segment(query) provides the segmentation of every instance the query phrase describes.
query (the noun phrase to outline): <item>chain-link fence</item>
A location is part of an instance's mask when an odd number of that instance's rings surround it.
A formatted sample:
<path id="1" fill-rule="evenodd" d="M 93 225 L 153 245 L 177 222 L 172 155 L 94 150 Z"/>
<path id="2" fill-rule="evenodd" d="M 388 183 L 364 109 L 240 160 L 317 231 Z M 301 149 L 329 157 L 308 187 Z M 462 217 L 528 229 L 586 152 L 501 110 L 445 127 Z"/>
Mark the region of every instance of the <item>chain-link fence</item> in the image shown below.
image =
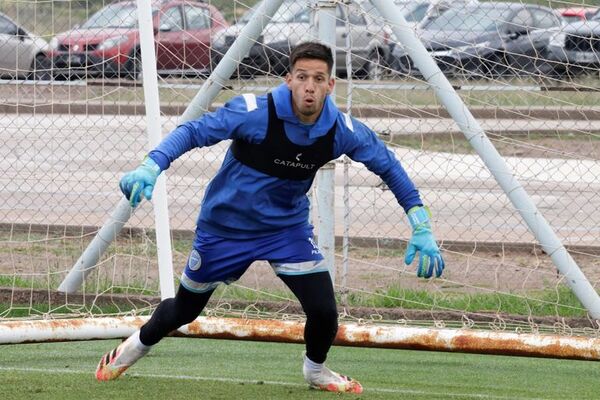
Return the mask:
<path id="1" fill-rule="evenodd" d="M 2 286 L 9 287 L 12 297 L 16 287 L 53 291 L 91 238 L 92 231 L 104 223 L 122 196 L 117 183 L 123 172 L 134 168 L 148 151 L 136 2 L 3 2 L 0 18 L 0 67 L 6 79 L 0 80 L 2 160 L 0 186 L 3 262 L 0 270 Z M 410 267 L 403 267 L 399 254 L 384 254 L 382 248 L 400 249 L 411 233 L 403 211 L 382 180 L 357 163 L 337 160 L 335 204 L 336 236 L 347 239 L 351 249 L 364 246 L 379 248 L 375 253 L 340 255 L 336 264 L 348 274 L 338 284 L 344 293 L 377 293 L 391 286 L 433 292 L 434 302 L 415 301 L 427 310 L 454 309 L 464 312 L 470 307 L 444 306 L 439 297 L 447 285 L 466 292 L 518 292 L 528 300 L 532 290 L 548 289 L 558 295 L 546 302 L 559 308 L 562 283 L 546 256 L 535 249 L 536 240 L 478 155 L 473 151 L 406 52 L 411 43 L 396 43 L 394 31 L 369 1 L 336 2 L 336 103 L 378 133 L 395 153 L 433 212 L 434 230 L 450 261 L 445 281 L 419 287 Z M 417 1 L 398 4 L 405 17 L 546 218 L 566 245 L 575 250 L 591 283 L 596 284 L 598 257 L 600 189 L 598 82 L 599 31 L 594 21 L 598 14 L 584 14 L 586 20 L 566 25 L 559 8 L 567 5 L 553 1 L 550 8 L 522 2 L 500 3 Z M 175 1 L 152 2 L 163 134 L 176 127 L 181 114 L 257 9 L 255 2 Z M 285 1 L 215 101 L 216 106 L 241 93 L 263 94 L 282 82 L 292 46 L 316 35 L 318 2 Z M 170 224 L 176 237 L 191 237 L 206 184 L 219 168 L 229 142 L 184 154 L 167 172 Z M 122 238 L 104 258 L 92 292 L 140 290 L 155 294 L 157 288 L 152 234 Z M 146 230 L 155 227 L 151 203 L 144 201 L 126 227 Z M 176 269 L 183 267 L 189 246 L 175 242 Z M 262 269 L 246 279 L 259 281 Z M 535 314 L 530 304 L 522 314 Z"/>

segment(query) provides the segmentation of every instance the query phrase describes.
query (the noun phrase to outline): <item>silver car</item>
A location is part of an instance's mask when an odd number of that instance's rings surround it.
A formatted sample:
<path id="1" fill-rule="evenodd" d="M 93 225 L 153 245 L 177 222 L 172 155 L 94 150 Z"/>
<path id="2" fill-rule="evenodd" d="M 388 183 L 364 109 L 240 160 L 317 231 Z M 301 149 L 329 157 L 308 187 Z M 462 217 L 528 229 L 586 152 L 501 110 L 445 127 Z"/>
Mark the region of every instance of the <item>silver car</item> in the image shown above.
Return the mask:
<path id="1" fill-rule="evenodd" d="M 287 71 L 289 54 L 294 46 L 303 41 L 316 38 L 314 14 L 308 4 L 308 0 L 285 0 L 279 9 L 265 27 L 258 41 L 251 49 L 248 56 L 241 62 L 239 72 L 243 76 L 252 76 L 265 73 L 281 75 Z M 345 48 L 348 34 L 351 45 L 351 67 L 353 75 L 373 79 L 377 79 L 382 74 L 381 63 L 388 58 L 389 50 L 388 38 L 382 28 L 361 7 L 356 0 L 346 4 L 338 3 L 336 10 L 336 68 L 338 75 L 347 75 Z M 218 62 L 226 52 L 259 5 L 259 3 L 242 17 L 238 23 L 217 33 L 212 43 L 213 63 Z M 346 20 L 351 29 L 346 29 Z"/>
<path id="2" fill-rule="evenodd" d="M 4 14 L 0 13 L 0 76 L 14 78 L 41 79 L 50 79 L 50 64 L 46 55 L 49 48 L 48 43 L 40 37 L 27 31 L 17 24 Z"/>

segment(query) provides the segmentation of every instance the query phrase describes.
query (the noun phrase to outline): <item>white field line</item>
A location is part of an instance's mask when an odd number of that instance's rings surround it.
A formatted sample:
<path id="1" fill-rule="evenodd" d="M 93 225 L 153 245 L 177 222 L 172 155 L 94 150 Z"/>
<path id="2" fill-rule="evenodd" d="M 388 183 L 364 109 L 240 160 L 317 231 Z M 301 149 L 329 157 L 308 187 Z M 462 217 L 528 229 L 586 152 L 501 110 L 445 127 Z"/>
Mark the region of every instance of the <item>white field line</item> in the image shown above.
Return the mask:
<path id="1" fill-rule="evenodd" d="M 482 399 L 505 400 L 545 400 L 545 398 L 529 397 L 502 396 L 483 394 L 438 392 L 407 389 L 393 389 L 366 387 L 363 393 L 368 394 L 369 392 L 378 393 L 389 393 L 411 395 L 423 395 L 436 396 L 448 398 L 463 398 Z M 259 380 L 251 380 L 232 378 L 204 377 L 200 376 L 156 374 L 127 373 L 128 376 L 139 377 L 194 381 L 210 381 L 240 384 L 257 384 L 279 386 L 302 387 L 307 387 L 307 385 L 290 382 Z M 84 370 L 60 369 L 29 368 L 9 367 L 0 366 L 0 371 L 28 372 L 37 373 L 65 374 L 78 374 L 93 375 L 93 371 Z"/>

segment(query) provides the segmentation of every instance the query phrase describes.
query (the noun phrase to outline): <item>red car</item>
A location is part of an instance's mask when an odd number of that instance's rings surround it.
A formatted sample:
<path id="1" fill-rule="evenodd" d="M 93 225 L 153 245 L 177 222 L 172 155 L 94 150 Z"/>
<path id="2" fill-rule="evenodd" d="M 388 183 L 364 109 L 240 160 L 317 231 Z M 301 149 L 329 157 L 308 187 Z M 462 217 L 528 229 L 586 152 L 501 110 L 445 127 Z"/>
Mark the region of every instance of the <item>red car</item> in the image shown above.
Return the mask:
<path id="1" fill-rule="evenodd" d="M 108 4 L 82 24 L 53 38 L 49 44 L 54 76 L 100 76 L 104 77 L 123 76 L 135 79 L 141 77 L 141 57 L 136 2 L 132 1 L 126 1 Z M 152 4 L 152 11 L 156 46 L 157 68 L 160 74 L 185 74 L 204 75 L 210 72 L 210 55 L 211 41 L 214 34 L 228 25 L 221 13 L 212 5 L 188 0 L 168 0 Z"/>
<path id="2" fill-rule="evenodd" d="M 575 7 L 573 8 L 558 8 L 557 10 L 562 16 L 564 20 L 568 23 L 575 22 L 584 21 L 588 19 L 593 15 L 594 15 L 598 8 L 586 7 Z"/>

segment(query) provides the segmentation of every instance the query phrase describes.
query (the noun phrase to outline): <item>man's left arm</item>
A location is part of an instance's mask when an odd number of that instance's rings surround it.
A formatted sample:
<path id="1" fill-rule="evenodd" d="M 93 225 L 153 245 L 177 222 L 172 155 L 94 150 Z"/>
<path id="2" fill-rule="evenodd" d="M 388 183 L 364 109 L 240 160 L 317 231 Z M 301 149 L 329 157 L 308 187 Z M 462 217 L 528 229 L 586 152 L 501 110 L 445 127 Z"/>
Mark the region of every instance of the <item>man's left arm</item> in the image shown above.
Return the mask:
<path id="1" fill-rule="evenodd" d="M 346 154 L 355 161 L 363 163 L 368 169 L 379 176 L 394 194 L 398 202 L 402 206 L 406 213 L 412 229 L 412 235 L 409 241 L 405 257 L 405 263 L 410 266 L 418 252 L 417 276 L 427 278 L 441 276 L 445 263 L 433 234 L 431 224 L 431 214 L 428 208 L 423 205 L 418 190 L 396 157 L 378 137 L 375 133 L 359 121 L 352 119 L 352 125 L 353 131 L 346 131 L 346 134 L 336 135 L 336 155 Z"/>

